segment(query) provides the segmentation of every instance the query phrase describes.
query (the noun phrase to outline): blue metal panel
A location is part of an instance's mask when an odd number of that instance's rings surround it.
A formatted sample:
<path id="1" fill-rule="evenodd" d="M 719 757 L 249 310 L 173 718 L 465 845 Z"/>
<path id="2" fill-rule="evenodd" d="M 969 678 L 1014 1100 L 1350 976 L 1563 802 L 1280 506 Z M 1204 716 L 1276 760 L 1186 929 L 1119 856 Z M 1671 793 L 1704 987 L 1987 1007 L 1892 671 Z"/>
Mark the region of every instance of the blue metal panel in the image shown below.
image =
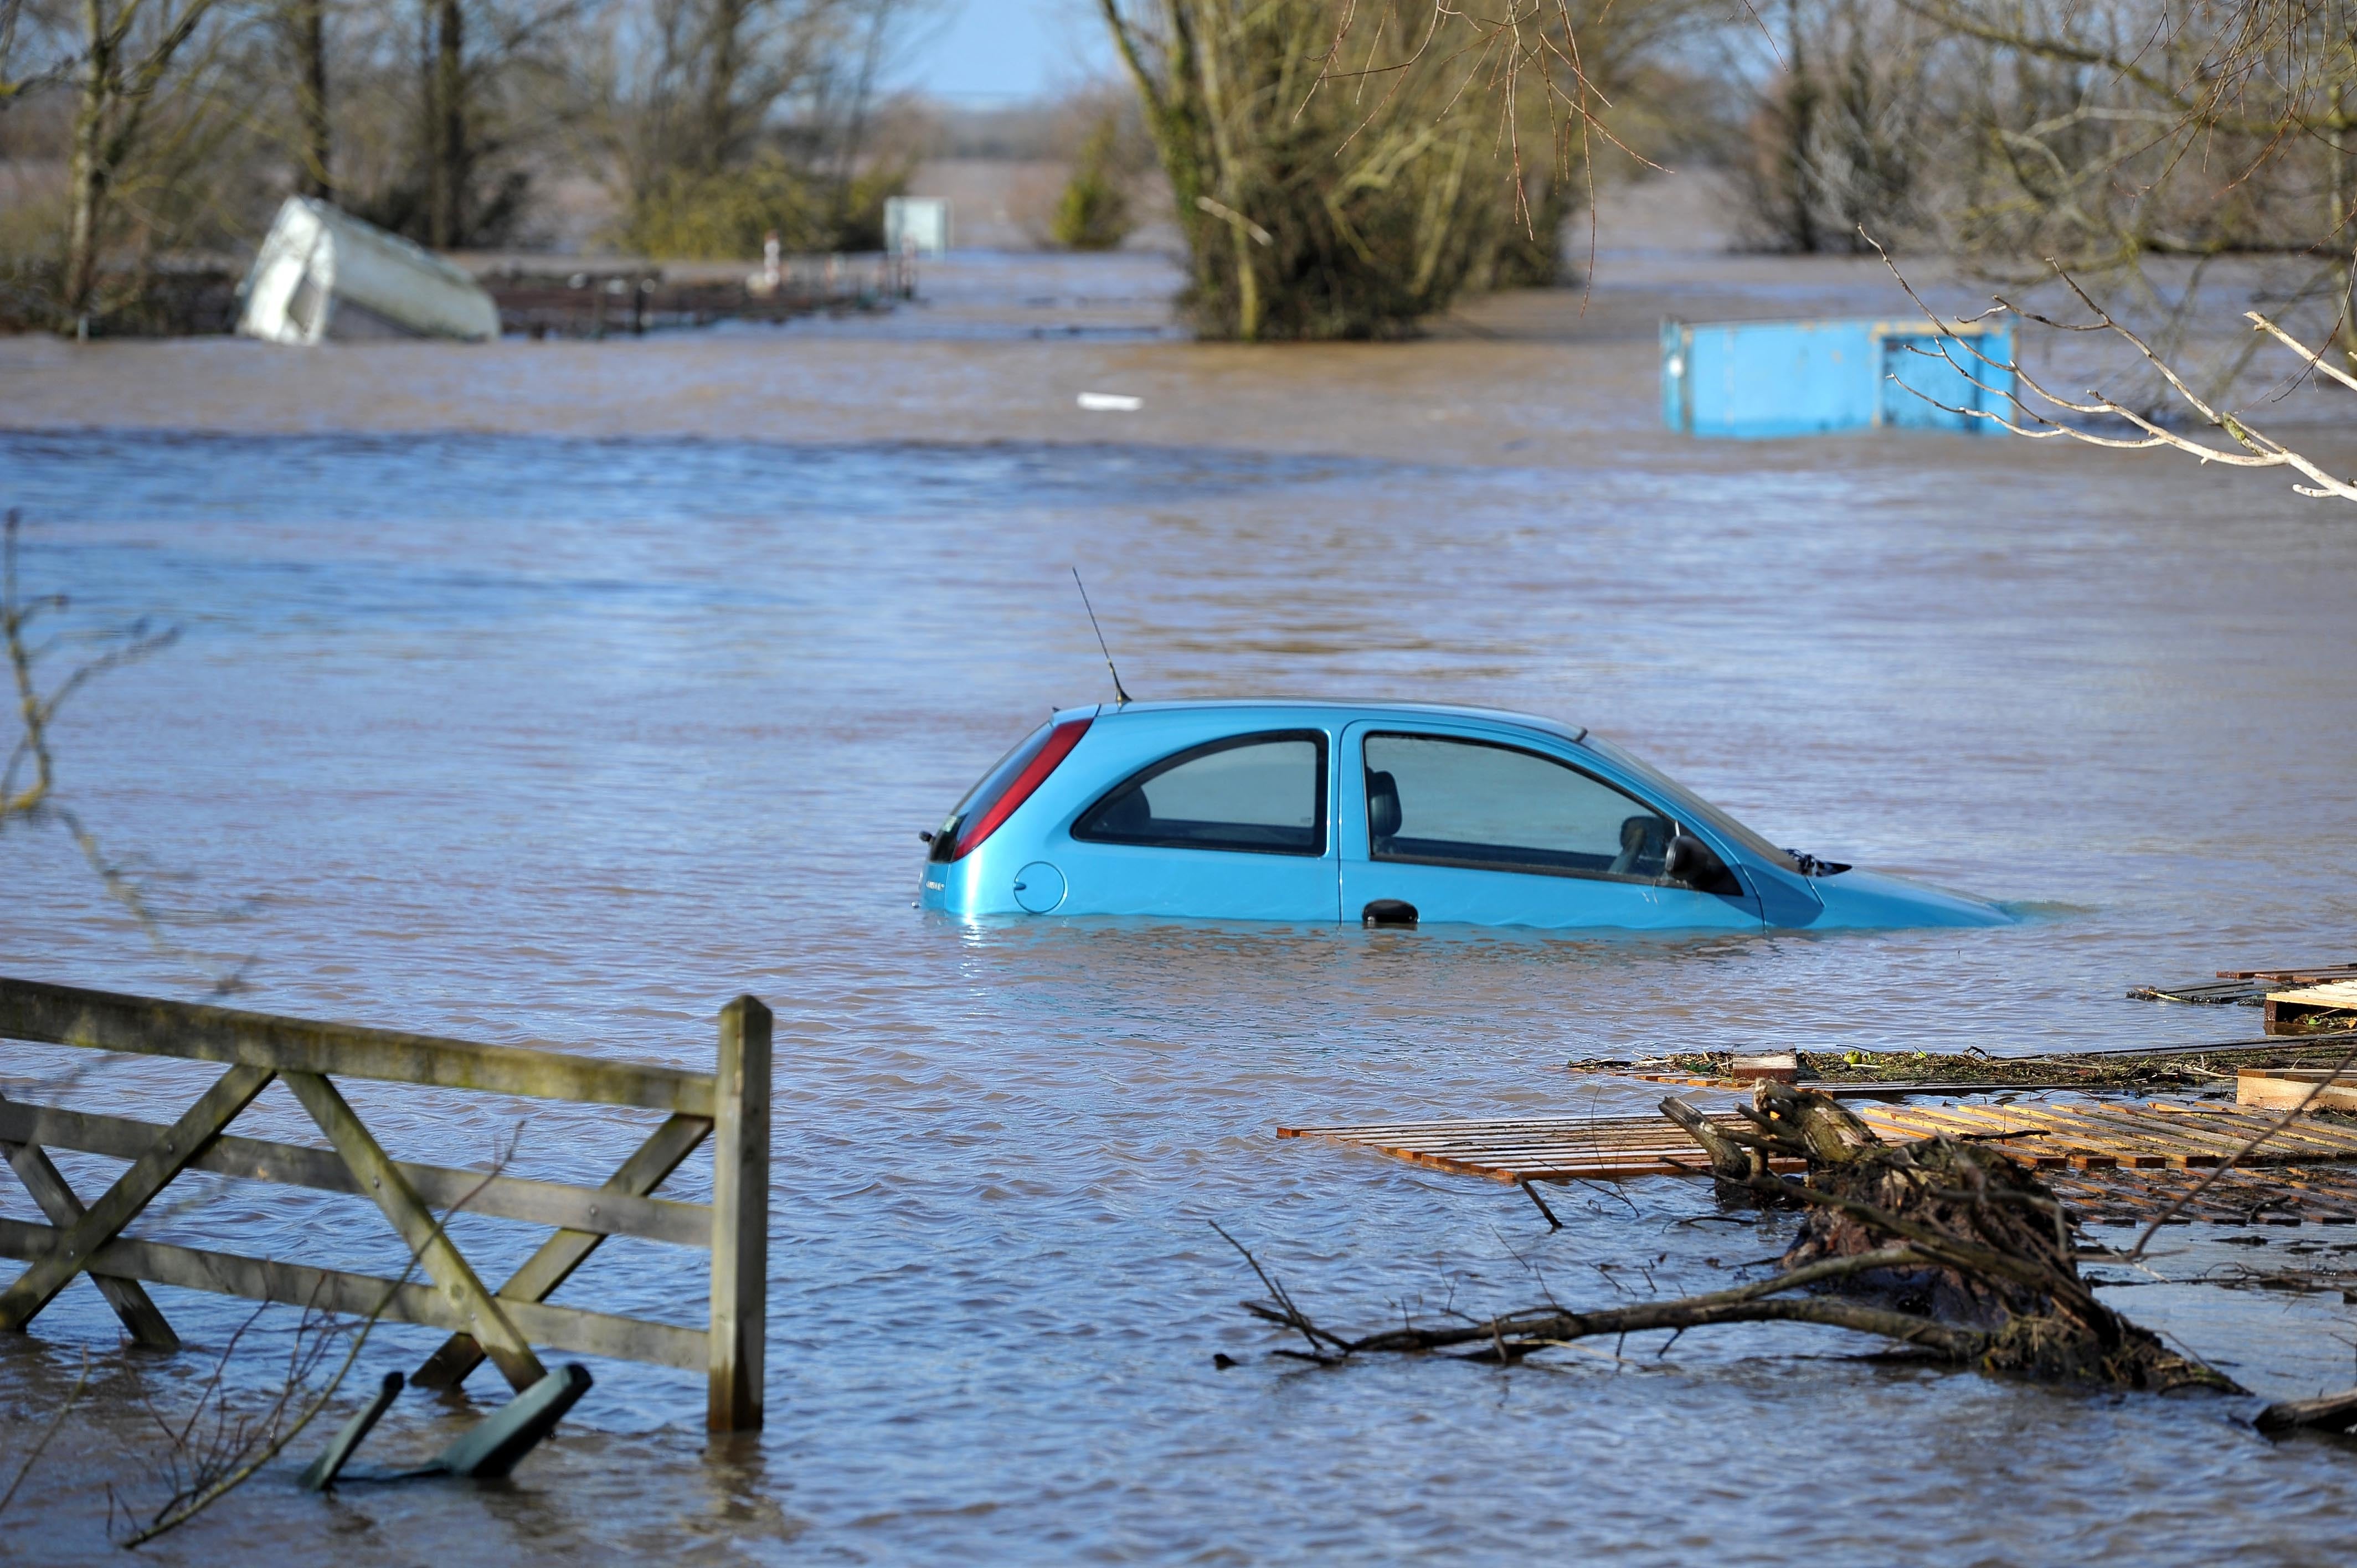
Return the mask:
<path id="1" fill-rule="evenodd" d="M 1944 337 L 1927 330 L 1913 332 L 1892 328 L 1882 335 L 1881 424 L 1889 426 L 1978 433 L 1997 428 L 1989 422 L 1958 411 L 1975 410 L 2004 413 L 2014 385 L 2009 328 L 1967 337 Z"/>
<path id="2" fill-rule="evenodd" d="M 1889 425 L 1972 432 L 1993 428 L 1987 422 L 1949 409 L 2000 411 L 2012 386 L 2009 330 L 1969 328 L 1944 338 L 1921 323 L 1856 319 L 1695 325 L 1669 320 L 1662 326 L 1663 412 L 1668 428 L 1701 436 L 1779 437 Z"/>

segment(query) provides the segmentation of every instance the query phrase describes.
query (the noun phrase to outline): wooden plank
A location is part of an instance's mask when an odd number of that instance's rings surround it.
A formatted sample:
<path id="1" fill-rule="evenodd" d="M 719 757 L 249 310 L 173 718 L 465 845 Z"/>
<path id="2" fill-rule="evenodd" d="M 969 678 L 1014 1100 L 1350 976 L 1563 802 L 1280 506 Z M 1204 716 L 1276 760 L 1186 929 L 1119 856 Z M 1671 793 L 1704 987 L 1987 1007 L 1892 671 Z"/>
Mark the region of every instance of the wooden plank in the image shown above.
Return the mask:
<path id="1" fill-rule="evenodd" d="M 715 1432 L 752 1431 L 763 1425 L 769 1179 L 770 1154 L 772 1015 L 758 998 L 743 994 L 722 1008 L 716 1074 L 715 1168 L 711 1264 L 707 1429 Z"/>
<path id="2" fill-rule="evenodd" d="M 471 1194 L 468 1212 L 606 1235 L 619 1234 L 702 1249 L 710 1245 L 710 1215 L 707 1206 L 651 1197 L 608 1187 L 597 1189 L 503 1176 L 486 1180 L 482 1172 L 395 1161 L 395 1166 L 422 1198 L 436 1208 L 446 1208 Z M 188 1163 L 192 1169 L 359 1196 L 368 1196 L 338 1155 L 328 1150 L 223 1133 Z M 164 1130 L 158 1125 L 128 1119 L 12 1102 L 0 1098 L 0 1141 L 14 1140 L 122 1158 L 135 1158 Z"/>
<path id="3" fill-rule="evenodd" d="M 2301 986 L 2270 993 L 2266 999 L 2270 1002 L 2287 1003 L 2320 1010 L 2357 1010 L 2357 980 Z"/>
<path id="4" fill-rule="evenodd" d="M 2322 1069 L 2309 1074 L 2245 1069 L 2237 1073 L 2236 1103 L 2252 1108 L 2283 1110 L 2304 1104 L 2310 1109 L 2357 1112 L 2357 1072 L 2345 1076 L 2319 1090 L 2318 1083 L 2327 1075 Z"/>
<path id="5" fill-rule="evenodd" d="M 440 1224 L 332 1084 L 317 1074 L 290 1071 L 283 1075 L 290 1088 L 402 1237 L 469 1334 L 480 1343 L 515 1390 L 522 1391 L 547 1375 L 530 1345 L 488 1292 Z"/>
<path id="6" fill-rule="evenodd" d="M 666 1178 L 710 1131 L 711 1123 L 703 1118 L 673 1116 L 655 1131 L 599 1190 L 603 1201 L 610 1204 L 625 1197 L 642 1197 Z M 565 1229 L 548 1239 L 499 1289 L 500 1301 L 544 1302 L 597 1250 L 604 1234 L 585 1229 Z M 457 1388 L 485 1359 L 481 1348 L 470 1336 L 459 1333 L 446 1342 L 410 1380 L 424 1387 Z M 711 1246 L 711 1209 L 705 1205 L 673 1205 L 693 1210 L 702 1220 L 705 1230 L 698 1245 Z"/>
<path id="7" fill-rule="evenodd" d="M 121 1277 L 346 1316 L 379 1315 L 389 1320 L 453 1330 L 469 1326 L 442 1292 L 425 1284 L 395 1283 L 371 1276 L 120 1237 L 95 1249 L 90 1266 Z M 555 1349 L 701 1371 L 708 1361 L 705 1333 L 695 1329 L 567 1307 L 517 1303 L 508 1308 L 516 1324 L 536 1342 Z M 49 1255 L 61 1233 L 56 1228 L 0 1218 L 0 1256 L 34 1261 Z"/>
<path id="8" fill-rule="evenodd" d="M 71 1225 L 64 1228 L 55 1251 L 32 1262 L 0 1295 L 0 1328 L 22 1330 L 87 1262 L 91 1253 L 135 1218 L 199 1151 L 267 1085 L 274 1074 L 266 1068 L 240 1065 L 224 1073 Z"/>
<path id="9" fill-rule="evenodd" d="M 608 1060 L 552 1050 L 498 1046 L 0 978 L 0 1037 L 135 1054 L 161 1056 L 529 1097 L 620 1105 L 703 1116 L 713 1115 L 711 1077 L 661 1066 Z"/>
<path id="10" fill-rule="evenodd" d="M 68 1230 L 87 1212 L 84 1205 L 37 1141 L 11 1137 L 0 1130 L 0 1158 L 5 1158 L 52 1225 Z M 91 1280 L 136 1344 L 152 1349 L 175 1350 L 181 1345 L 176 1332 L 136 1281 L 94 1273 Z M 4 1094 L 0 1095 L 0 1112 L 13 1108 Z"/>

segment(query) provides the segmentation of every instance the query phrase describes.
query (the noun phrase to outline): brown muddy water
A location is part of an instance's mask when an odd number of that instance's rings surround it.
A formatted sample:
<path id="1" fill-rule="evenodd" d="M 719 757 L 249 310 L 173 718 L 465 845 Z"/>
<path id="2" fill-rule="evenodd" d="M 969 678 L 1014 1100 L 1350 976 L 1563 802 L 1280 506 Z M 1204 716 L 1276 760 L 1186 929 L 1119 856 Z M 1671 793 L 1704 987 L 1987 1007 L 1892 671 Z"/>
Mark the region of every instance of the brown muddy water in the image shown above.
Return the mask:
<path id="1" fill-rule="evenodd" d="M 1272 1135 L 1280 1121 L 1644 1109 L 1654 1094 L 1571 1081 L 1565 1059 L 1689 1047 L 2044 1049 L 2237 1038 L 2253 1014 L 2129 1004 L 2123 990 L 2236 963 L 2355 957 L 2357 513 L 2177 460 L 1931 435 L 1698 446 L 1655 428 L 1653 318 L 1896 308 L 1870 268 L 1619 254 L 1583 317 L 1576 295 L 1491 301 L 1413 346 L 1252 350 L 1184 344 L 1164 324 L 1162 263 L 976 259 L 935 275 L 932 305 L 886 320 L 593 344 L 276 349 L 232 341 L 95 347 L 0 340 L 0 500 L 27 509 L 31 585 L 71 591 L 83 626 L 142 613 L 186 628 L 177 649 L 85 692 L 58 736 L 71 800 L 188 915 L 187 940 L 252 968 L 247 1006 L 701 1065 L 719 1004 L 751 989 L 780 1013 L 768 1430 L 708 1444 L 694 1379 L 618 1364 L 512 1484 L 294 1490 L 299 1451 L 150 1555 L 162 1562 L 491 1562 L 2064 1561 L 2318 1563 L 2346 1552 L 2357 1449 L 2254 1435 L 2246 1401 L 2061 1391 L 1860 1359 L 1868 1343 L 1812 1329 L 1738 1328 L 1498 1371 L 1437 1360 L 1308 1369 L 1233 1305 L 1257 1290 L 1216 1219 L 1335 1324 L 1706 1286 L 1783 1245 L 1777 1226 L 1703 1221 L 1707 1196 L 1667 1179 L 1561 1195 L 1558 1233 L 1515 1191 Z M 2002 899 L 2023 917 L 2008 929 L 1662 940 L 1036 920 L 963 927 L 913 911 L 922 829 L 1048 708 L 1106 694 L 1070 567 L 1081 566 L 1135 694 L 1298 693 L 1477 701 L 1576 719 L 1653 757 L 1779 841 Z M 93 1351 L 93 1392 L 0 1525 L 0 1555 L 106 1562 L 109 1492 L 153 1502 L 158 1439 L 142 1402 L 184 1410 L 243 1308 L 159 1288 L 190 1353 L 126 1360 L 86 1283 L 0 1350 L 0 1475 Z M 14 832 L 0 849 L 0 972 L 171 995 L 202 988 L 115 916 L 60 834 Z M 2114 1301 L 2274 1396 L 2357 1381 L 2357 1310 L 2337 1300 L 2120 1278 Z M 643 1118 L 355 1090 L 397 1155 L 477 1162 L 522 1117 L 520 1172 L 599 1180 Z M 398 1267 L 365 1204 L 191 1177 L 146 1232 L 356 1267 Z M 150 1117 L 186 1104 L 190 1074 L 19 1046 L 0 1048 L 6 1091 Z M 557 1299 L 701 1320 L 699 1256 L 614 1243 Z M 2188 1228 L 2156 1265 L 2169 1279 L 2357 1237 Z M 368 1447 L 380 1465 L 430 1454 L 468 1410 L 411 1394 Z M 522 1257 L 539 1233 L 490 1220 L 460 1228 L 491 1268 Z M 414 1365 L 436 1336 L 384 1327 L 361 1375 Z M 265 1317 L 232 1380 L 266 1387 L 288 1326 Z M 294 1135 L 300 1112 L 274 1088 L 247 1122 Z M 1079 413 L 1080 391 L 1142 395 L 1136 415 Z M 2346 427 L 2307 434 L 2345 462 Z"/>

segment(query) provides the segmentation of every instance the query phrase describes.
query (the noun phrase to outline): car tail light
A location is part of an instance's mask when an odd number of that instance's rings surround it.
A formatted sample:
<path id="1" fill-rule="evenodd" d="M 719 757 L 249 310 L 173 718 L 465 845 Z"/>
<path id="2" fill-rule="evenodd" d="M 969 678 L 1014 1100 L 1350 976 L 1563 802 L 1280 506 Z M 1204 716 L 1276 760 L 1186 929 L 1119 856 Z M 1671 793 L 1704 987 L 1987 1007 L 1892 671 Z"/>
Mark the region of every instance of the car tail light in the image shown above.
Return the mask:
<path id="1" fill-rule="evenodd" d="M 1072 750 L 1092 723 L 1092 715 L 1053 723 L 1041 728 L 1007 756 L 974 789 L 954 818 L 953 838 L 948 830 L 936 842 L 936 858 L 946 862 L 961 859 L 979 846 L 1028 799 Z M 949 847 L 946 855 L 939 852 L 944 843 Z"/>

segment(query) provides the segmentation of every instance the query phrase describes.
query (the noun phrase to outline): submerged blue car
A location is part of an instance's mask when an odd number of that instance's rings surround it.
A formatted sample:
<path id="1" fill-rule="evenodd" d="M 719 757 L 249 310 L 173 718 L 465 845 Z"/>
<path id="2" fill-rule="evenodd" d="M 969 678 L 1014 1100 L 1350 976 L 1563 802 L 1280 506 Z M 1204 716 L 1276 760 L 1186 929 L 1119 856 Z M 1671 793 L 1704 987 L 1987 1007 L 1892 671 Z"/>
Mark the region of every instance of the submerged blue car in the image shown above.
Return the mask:
<path id="1" fill-rule="evenodd" d="M 1446 922 L 1556 929 L 1729 929 L 1980 926 L 2009 923 L 1992 905 L 1779 848 L 1632 756 L 1581 729 L 1513 713 L 1441 705 L 1270 701 L 1130 703 L 1061 710 L 996 764 L 933 834 L 919 903 L 956 915 L 1119 915 L 1403 925 Z"/>

